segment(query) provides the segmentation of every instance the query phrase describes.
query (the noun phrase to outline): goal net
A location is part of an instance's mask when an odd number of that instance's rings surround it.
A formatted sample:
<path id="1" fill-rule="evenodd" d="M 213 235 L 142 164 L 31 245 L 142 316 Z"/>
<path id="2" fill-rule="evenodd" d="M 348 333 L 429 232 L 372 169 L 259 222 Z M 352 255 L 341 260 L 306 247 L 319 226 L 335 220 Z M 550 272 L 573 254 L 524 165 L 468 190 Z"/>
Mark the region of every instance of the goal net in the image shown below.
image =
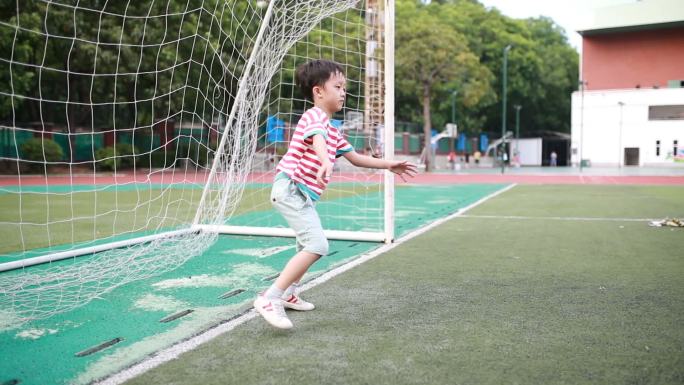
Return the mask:
<path id="1" fill-rule="evenodd" d="M 379 156 L 392 156 L 393 147 L 391 87 L 392 65 L 386 66 L 385 29 L 391 1 L 327 0 L 242 0 L 84 1 L 17 0 L 0 5 L 0 235 L 0 330 L 76 308 L 124 284 L 170 271 L 210 247 L 221 233 L 289 236 L 285 222 L 271 207 L 268 198 L 276 164 L 285 151 L 300 115 L 311 106 L 294 87 L 294 68 L 311 59 L 326 58 L 343 64 L 348 84 L 346 106 L 333 119 L 358 152 Z M 390 173 L 357 170 L 340 159 L 332 181 L 317 208 L 329 238 L 387 241 L 392 239 L 392 186 Z"/>

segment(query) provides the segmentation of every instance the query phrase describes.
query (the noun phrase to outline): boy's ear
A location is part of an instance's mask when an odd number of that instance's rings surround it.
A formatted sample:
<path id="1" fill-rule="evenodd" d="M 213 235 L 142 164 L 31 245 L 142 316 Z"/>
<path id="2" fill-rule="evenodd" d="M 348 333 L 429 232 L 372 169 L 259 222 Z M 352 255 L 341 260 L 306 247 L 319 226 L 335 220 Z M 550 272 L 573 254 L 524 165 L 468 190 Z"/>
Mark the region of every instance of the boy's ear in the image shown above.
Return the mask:
<path id="1" fill-rule="evenodd" d="M 317 85 L 312 88 L 312 93 L 315 99 L 318 96 L 320 96 L 322 91 L 322 87 Z"/>

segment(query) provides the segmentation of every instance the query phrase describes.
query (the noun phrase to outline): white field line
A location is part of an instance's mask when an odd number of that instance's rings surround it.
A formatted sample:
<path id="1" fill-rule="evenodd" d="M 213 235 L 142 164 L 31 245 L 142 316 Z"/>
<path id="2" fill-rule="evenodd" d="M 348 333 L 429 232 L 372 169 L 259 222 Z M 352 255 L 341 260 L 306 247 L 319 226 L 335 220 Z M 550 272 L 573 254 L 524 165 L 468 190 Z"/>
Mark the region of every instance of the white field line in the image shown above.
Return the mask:
<path id="1" fill-rule="evenodd" d="M 627 222 L 647 222 L 659 220 L 660 219 L 648 218 L 619 218 L 597 217 L 555 217 L 533 216 L 509 216 L 487 215 L 462 215 L 462 217 L 467 218 L 494 219 L 530 220 L 545 220 L 568 221 L 600 221 Z"/>
<path id="2" fill-rule="evenodd" d="M 189 339 L 162 350 L 124 370 L 96 382 L 97 385 L 118 385 L 162 364 L 178 357 L 182 354 L 192 350 L 200 345 L 213 339 L 256 317 L 258 314 L 253 308 L 230 320 Z M 314 287 L 363 263 L 389 251 L 405 242 L 422 234 L 450 220 L 463 215 L 467 211 L 515 187 L 518 184 L 511 184 L 467 206 L 448 216 L 435 221 L 398 239 L 393 243 L 382 246 L 352 261 L 327 272 L 301 286 L 301 290 L 304 291 Z"/>

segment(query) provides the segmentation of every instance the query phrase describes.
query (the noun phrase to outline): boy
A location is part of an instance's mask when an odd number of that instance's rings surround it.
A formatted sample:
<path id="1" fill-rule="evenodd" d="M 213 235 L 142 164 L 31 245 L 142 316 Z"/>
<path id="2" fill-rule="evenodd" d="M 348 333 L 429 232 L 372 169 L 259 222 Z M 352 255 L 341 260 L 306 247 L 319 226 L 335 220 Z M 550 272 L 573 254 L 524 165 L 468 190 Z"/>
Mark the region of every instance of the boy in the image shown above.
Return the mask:
<path id="1" fill-rule="evenodd" d="M 253 306 L 273 327 L 289 330 L 293 325 L 285 313 L 285 308 L 304 311 L 313 310 L 315 306 L 298 297 L 296 290 L 298 283 L 311 265 L 328 252 L 328 243 L 314 205 L 324 191 L 333 171 L 333 165 L 337 157 L 343 156 L 356 167 L 387 169 L 402 177 L 416 175 L 417 168 L 411 163 L 378 159 L 358 154 L 330 122 L 332 115 L 343 108 L 346 91 L 346 81 L 342 67 L 337 63 L 325 60 L 313 60 L 298 67 L 295 76 L 295 82 L 307 99 L 313 102 L 314 107 L 306 111 L 298 122 L 287 152 L 277 166 L 277 172 L 271 194 L 272 204 L 283 216 L 296 234 L 297 252 L 290 260 L 272 286 L 257 296 Z"/>

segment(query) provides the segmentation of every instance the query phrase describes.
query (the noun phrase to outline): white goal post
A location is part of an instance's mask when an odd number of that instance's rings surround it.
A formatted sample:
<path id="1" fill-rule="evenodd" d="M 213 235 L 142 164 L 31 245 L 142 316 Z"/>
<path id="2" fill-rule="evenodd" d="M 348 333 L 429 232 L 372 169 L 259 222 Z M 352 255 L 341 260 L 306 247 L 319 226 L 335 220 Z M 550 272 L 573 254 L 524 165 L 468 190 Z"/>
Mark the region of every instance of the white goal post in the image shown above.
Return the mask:
<path id="1" fill-rule="evenodd" d="M 375 34 L 367 31 L 367 35 L 376 36 L 383 40 L 374 44 L 373 50 L 367 50 L 366 63 L 366 73 L 373 71 L 378 62 L 383 64 L 382 78 L 379 87 L 384 90 L 383 100 L 384 106 L 382 113 L 384 120 L 382 135 L 384 150 L 382 154 L 384 159 L 392 160 L 394 153 L 394 0 L 368 0 L 365 5 L 366 12 L 382 14 L 382 18 L 366 16 L 367 29 L 372 30 Z M 391 243 L 394 239 L 394 174 L 384 170 L 383 175 L 384 208 L 383 229 L 375 232 L 359 231 L 324 230 L 326 237 L 332 240 L 352 240 Z M 249 235 L 257 235 L 283 237 L 295 237 L 294 231 L 288 228 L 282 228 L 246 226 L 212 225 L 206 226 L 199 224 L 199 211 L 193 227 L 205 231 L 216 232 L 220 234 Z M 382 52 L 383 56 L 378 55 Z"/>
<path id="2" fill-rule="evenodd" d="M 106 2 L 97 9 L 59 1 L 33 0 L 14 4 L 14 13 L 0 20 L 0 174 L 6 174 L 0 182 L 0 231 L 6 239 L 0 249 L 0 328 L 74 309 L 124 284 L 170 271 L 208 249 L 220 234 L 257 235 L 291 237 L 295 235 L 271 207 L 267 196 L 277 162 L 300 115 L 311 106 L 296 90 L 292 80 L 295 67 L 308 60 L 323 58 L 339 62 L 345 69 L 348 83 L 347 102 L 343 111 L 332 118 L 358 151 L 392 160 L 394 153 L 394 0 L 179 0 L 127 2 Z M 394 240 L 394 178 L 392 172 L 356 170 L 341 158 L 318 210 L 328 239 L 385 242 Z M 63 263 L 78 256 L 78 263 Z"/>
<path id="3" fill-rule="evenodd" d="M 179 235 L 196 233 L 200 231 L 224 234 L 294 237 L 294 233 L 290 229 L 282 228 L 243 226 L 215 225 L 200 224 L 201 214 L 201 206 L 208 189 L 208 183 L 206 183 L 201 203 L 191 227 L 186 229 L 164 232 L 148 236 L 140 237 L 62 252 L 52 253 L 36 257 L 0 264 L 0 272 L 68 258 L 100 252 L 105 250 L 124 247 Z M 383 53 L 384 67 L 384 129 L 382 133 L 384 146 L 384 159 L 392 159 L 394 152 L 394 8 L 394 0 L 369 1 L 373 5 L 381 8 L 383 20 L 381 26 L 384 33 L 384 49 Z M 325 234 L 329 239 L 386 242 L 392 242 L 394 238 L 394 217 L 393 213 L 394 189 L 394 178 L 391 172 L 385 171 L 384 176 L 384 230 L 376 232 L 325 230 Z M 275 1 L 270 1 L 261 28 L 241 82 L 236 99 L 241 97 L 240 90 L 244 89 L 253 61 L 263 35 L 264 28 L 268 23 Z M 228 127 L 234 118 L 235 110 L 240 105 L 236 103 L 226 124 L 219 147 L 219 153 L 225 145 L 225 140 L 229 131 Z M 211 180 L 218 165 L 220 157 L 215 157 L 209 178 Z M 378 28 L 372 24 L 369 28 Z M 366 10 L 370 5 L 366 4 Z"/>

